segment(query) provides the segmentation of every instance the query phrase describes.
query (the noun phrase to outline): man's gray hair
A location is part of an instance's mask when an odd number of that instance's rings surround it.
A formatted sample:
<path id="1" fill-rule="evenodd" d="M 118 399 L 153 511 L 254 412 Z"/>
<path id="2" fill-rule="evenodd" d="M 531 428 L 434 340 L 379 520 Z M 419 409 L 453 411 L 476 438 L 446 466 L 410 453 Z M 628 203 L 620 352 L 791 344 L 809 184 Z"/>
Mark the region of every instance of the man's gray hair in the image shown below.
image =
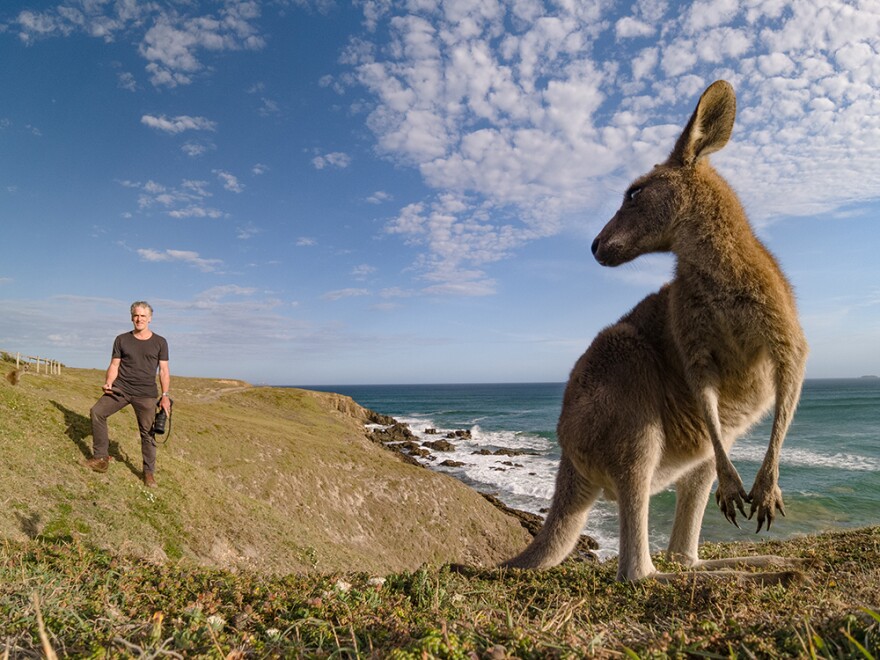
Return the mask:
<path id="1" fill-rule="evenodd" d="M 152 316 L 153 310 L 151 306 L 148 302 L 144 301 L 137 301 L 132 303 L 130 308 L 130 312 L 133 316 L 136 308 L 144 308 L 148 309 L 151 316 Z"/>

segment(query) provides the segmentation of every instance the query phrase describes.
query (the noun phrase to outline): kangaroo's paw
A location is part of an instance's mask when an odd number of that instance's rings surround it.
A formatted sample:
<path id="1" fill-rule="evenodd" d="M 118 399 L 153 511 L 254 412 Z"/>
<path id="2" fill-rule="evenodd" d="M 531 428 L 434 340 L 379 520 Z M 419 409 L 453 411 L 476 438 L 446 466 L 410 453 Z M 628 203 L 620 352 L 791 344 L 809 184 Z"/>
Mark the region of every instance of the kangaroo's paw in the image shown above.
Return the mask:
<path id="1" fill-rule="evenodd" d="M 731 464 L 728 470 L 718 470 L 718 487 L 715 494 L 716 502 L 727 520 L 739 528 L 736 516 L 737 509 L 746 519 L 745 504 L 750 499 L 744 490 L 742 481 L 735 469 Z"/>
<path id="2" fill-rule="evenodd" d="M 750 507 L 749 520 L 757 513 L 757 528 L 756 533 L 760 532 L 765 522 L 768 532 L 775 517 L 777 511 L 785 516 L 784 504 L 781 491 L 776 482 L 770 478 L 764 478 L 760 472 L 749 495 Z"/>

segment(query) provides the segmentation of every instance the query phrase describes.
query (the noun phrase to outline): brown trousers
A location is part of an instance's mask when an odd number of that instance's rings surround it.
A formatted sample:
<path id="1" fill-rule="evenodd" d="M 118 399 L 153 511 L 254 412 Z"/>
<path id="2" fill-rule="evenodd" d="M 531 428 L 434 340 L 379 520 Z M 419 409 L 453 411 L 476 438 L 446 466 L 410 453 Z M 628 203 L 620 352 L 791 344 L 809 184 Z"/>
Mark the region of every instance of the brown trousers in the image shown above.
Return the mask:
<path id="1" fill-rule="evenodd" d="M 157 408 L 156 397 L 129 397 L 121 393 L 104 394 L 90 410 L 93 438 L 93 453 L 95 458 L 104 458 L 109 456 L 109 436 L 107 418 L 114 414 L 129 404 L 133 407 L 136 415 L 140 434 L 143 463 L 143 471 L 148 472 L 155 472 L 155 467 L 157 448 L 154 436 L 150 434 Z"/>

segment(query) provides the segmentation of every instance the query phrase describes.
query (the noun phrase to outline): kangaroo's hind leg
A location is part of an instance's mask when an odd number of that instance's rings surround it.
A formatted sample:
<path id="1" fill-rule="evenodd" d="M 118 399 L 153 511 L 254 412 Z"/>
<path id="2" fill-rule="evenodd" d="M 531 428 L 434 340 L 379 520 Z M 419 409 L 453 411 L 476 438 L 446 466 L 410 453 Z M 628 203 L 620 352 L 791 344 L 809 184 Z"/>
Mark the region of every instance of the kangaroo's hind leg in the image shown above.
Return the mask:
<path id="1" fill-rule="evenodd" d="M 715 467 L 714 458 L 709 458 L 681 477 L 676 483 L 676 506 L 674 520 L 667 553 L 667 558 L 689 567 L 697 567 L 700 563 L 698 555 L 699 536 L 706 506 L 715 476 Z"/>
<path id="2" fill-rule="evenodd" d="M 575 546 L 587 519 L 589 510 L 599 494 L 600 489 L 591 484 L 578 472 L 563 451 L 556 479 L 556 486 L 551 507 L 541 529 L 527 548 L 518 555 L 502 563 L 501 566 L 520 568 L 548 568 L 556 565 L 564 560 Z"/>

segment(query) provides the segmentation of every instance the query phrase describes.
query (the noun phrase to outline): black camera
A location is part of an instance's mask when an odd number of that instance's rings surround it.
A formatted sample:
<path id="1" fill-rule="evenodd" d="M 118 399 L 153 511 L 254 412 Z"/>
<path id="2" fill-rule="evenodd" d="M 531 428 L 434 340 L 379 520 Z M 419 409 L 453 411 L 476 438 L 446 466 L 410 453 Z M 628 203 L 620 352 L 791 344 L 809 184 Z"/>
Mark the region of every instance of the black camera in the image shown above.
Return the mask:
<path id="1" fill-rule="evenodd" d="M 165 411 L 161 406 L 161 398 L 157 403 L 158 408 L 150 433 L 154 435 L 161 435 L 165 433 L 168 416 Z"/>

